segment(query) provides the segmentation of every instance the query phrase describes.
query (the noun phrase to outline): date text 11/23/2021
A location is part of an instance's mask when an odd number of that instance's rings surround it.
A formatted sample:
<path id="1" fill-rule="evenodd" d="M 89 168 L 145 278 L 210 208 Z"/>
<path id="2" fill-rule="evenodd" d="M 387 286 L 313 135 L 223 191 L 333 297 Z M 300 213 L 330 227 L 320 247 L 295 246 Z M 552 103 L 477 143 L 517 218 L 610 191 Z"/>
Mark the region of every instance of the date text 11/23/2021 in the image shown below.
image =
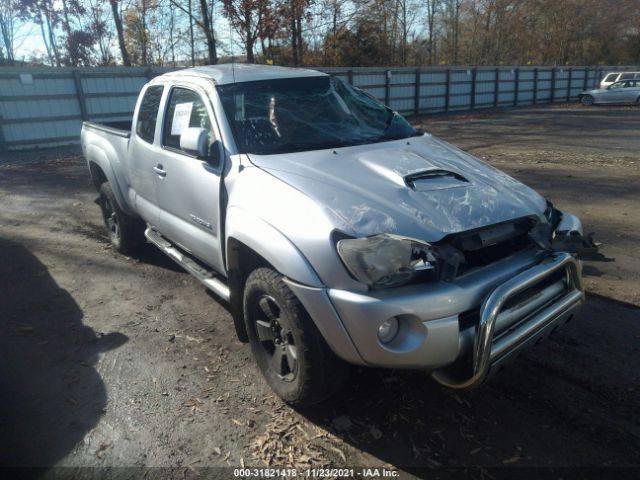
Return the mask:
<path id="1" fill-rule="evenodd" d="M 284 468 L 240 468 L 234 469 L 233 474 L 235 478 L 326 478 L 399 478 L 399 471 L 394 469 L 378 468 L 312 468 L 306 469 Z"/>

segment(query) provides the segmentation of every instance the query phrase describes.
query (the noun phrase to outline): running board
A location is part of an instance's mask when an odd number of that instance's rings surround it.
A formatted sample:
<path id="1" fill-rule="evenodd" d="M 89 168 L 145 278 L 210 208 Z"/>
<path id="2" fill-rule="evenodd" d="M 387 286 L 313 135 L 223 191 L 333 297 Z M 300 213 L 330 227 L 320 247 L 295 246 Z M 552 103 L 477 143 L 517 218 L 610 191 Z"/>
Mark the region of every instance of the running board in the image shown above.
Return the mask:
<path id="1" fill-rule="evenodd" d="M 218 279 L 213 272 L 204 268 L 184 252 L 176 247 L 156 231 L 148 227 L 145 231 L 145 236 L 149 242 L 153 244 L 188 272 L 198 279 L 206 287 L 223 299 L 229 302 L 230 296 L 230 291 L 227 285 Z"/>

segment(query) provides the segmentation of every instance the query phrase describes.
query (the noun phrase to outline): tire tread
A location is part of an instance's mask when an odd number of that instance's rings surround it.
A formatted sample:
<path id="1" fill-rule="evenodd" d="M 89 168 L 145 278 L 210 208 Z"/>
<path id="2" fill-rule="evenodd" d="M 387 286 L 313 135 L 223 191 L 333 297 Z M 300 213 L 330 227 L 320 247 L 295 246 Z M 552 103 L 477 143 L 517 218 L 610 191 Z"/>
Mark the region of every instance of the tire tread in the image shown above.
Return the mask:
<path id="1" fill-rule="evenodd" d="M 283 276 L 269 268 L 258 268 L 251 273 L 247 279 L 245 293 L 256 287 L 263 289 L 268 285 L 273 287 L 287 312 L 292 316 L 291 320 L 303 340 L 302 344 L 298 346 L 301 356 L 305 360 L 298 363 L 300 369 L 297 374 L 302 376 L 303 380 L 295 391 L 290 395 L 283 396 L 272 383 L 265 373 L 268 383 L 285 402 L 295 407 L 304 407 L 318 403 L 335 393 L 344 386 L 349 376 L 349 365 L 337 357 L 329 347 L 299 300 L 283 280 Z M 245 294 L 244 310 L 247 329 L 253 328 L 247 313 L 247 303 Z M 257 348 L 252 341 L 252 349 Z M 259 365 L 264 374 L 264 366 Z"/>

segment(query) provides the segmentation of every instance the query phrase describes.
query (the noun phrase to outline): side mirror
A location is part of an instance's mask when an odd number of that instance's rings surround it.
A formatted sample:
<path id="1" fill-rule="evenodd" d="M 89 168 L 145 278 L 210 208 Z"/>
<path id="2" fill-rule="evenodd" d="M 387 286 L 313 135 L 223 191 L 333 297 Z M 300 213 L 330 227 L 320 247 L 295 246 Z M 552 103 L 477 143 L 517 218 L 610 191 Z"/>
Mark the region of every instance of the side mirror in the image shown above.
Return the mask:
<path id="1" fill-rule="evenodd" d="M 184 130 L 180 136 L 180 148 L 187 153 L 199 157 L 208 157 L 208 133 L 206 129 L 202 128 L 191 127 Z"/>
<path id="2" fill-rule="evenodd" d="M 221 156 L 222 145 L 220 141 L 216 139 L 211 145 L 207 154 L 204 159 L 209 165 L 216 168 L 220 166 L 222 155 Z"/>

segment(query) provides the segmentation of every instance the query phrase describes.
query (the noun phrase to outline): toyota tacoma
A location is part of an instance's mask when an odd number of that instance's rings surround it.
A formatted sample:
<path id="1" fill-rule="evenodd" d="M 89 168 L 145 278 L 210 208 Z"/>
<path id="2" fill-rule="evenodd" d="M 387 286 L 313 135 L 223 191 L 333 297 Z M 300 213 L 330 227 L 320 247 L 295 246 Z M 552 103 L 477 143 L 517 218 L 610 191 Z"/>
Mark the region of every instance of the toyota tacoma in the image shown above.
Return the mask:
<path id="1" fill-rule="evenodd" d="M 413 128 L 401 115 L 344 81 L 318 71 L 254 65 L 219 65 L 187 69 L 158 76 L 142 88 L 131 122 L 83 123 L 81 139 L 90 174 L 99 193 L 98 201 L 114 248 L 127 255 L 148 241 L 170 257 L 229 304 L 238 339 L 249 343 L 256 361 L 268 384 L 287 403 L 302 406 L 321 401 L 346 382 L 350 365 L 427 370 L 439 383 L 458 390 L 478 386 L 521 351 L 572 318 L 585 300 L 577 251 L 586 243 L 578 217 L 555 209 L 550 202 L 519 181 L 430 134 Z"/>

